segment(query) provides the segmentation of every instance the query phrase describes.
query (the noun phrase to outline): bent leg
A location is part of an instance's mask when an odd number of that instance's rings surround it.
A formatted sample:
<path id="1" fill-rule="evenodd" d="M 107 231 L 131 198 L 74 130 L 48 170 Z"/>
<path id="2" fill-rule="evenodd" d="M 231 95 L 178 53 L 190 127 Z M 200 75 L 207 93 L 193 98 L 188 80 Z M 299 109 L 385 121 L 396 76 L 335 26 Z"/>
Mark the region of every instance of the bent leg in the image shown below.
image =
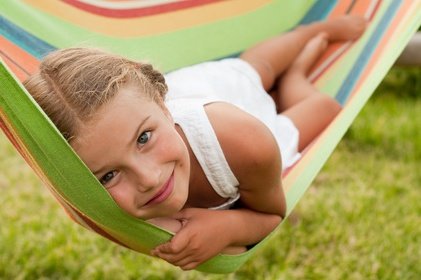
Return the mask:
<path id="1" fill-rule="evenodd" d="M 318 91 L 310 82 L 307 78 L 308 71 L 320 55 L 325 49 L 327 45 L 326 34 L 320 34 L 308 42 L 302 52 L 287 71 L 278 86 L 278 106 L 282 113 L 291 119 L 300 132 L 298 150 L 301 151 L 326 128 L 340 110 L 341 106 L 332 98 Z"/>
<path id="2" fill-rule="evenodd" d="M 327 47 L 327 34 L 322 33 L 311 39 L 278 83 L 277 94 L 277 105 L 280 111 L 280 112 L 284 111 L 305 99 L 313 96 L 316 90 L 307 77 L 309 71 L 314 64 Z"/>
<path id="3" fill-rule="evenodd" d="M 301 52 L 304 47 L 310 39 L 323 32 L 326 33 L 330 41 L 347 40 L 353 40 L 359 37 L 363 32 L 365 28 L 366 22 L 363 18 L 352 16 L 344 16 L 339 18 L 327 21 L 313 23 L 305 26 L 301 26 L 292 31 L 286 33 L 263 42 L 245 51 L 240 57 L 252 65 L 260 75 L 263 86 L 266 91 L 270 90 L 279 76 L 288 68 Z"/>
<path id="4" fill-rule="evenodd" d="M 282 114 L 290 118 L 298 130 L 299 132 L 299 140 L 298 151 L 302 151 L 306 147 L 328 126 L 341 109 L 341 106 L 333 99 L 315 90 L 311 93 L 312 97 L 307 98 L 299 103 L 283 112 Z"/>

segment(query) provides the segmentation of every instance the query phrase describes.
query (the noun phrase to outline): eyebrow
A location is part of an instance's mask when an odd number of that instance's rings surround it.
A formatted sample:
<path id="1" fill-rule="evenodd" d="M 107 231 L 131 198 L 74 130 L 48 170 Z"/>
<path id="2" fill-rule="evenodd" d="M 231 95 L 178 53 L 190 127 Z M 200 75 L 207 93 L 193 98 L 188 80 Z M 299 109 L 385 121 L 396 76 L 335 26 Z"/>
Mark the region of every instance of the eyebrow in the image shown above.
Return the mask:
<path id="1" fill-rule="evenodd" d="M 150 119 L 151 115 L 150 115 L 146 117 L 146 118 L 141 121 L 139 125 L 135 131 L 134 135 L 133 136 L 130 140 L 126 145 L 128 147 L 130 147 L 133 142 L 137 141 L 138 135 L 139 137 L 139 132 L 144 125 L 147 120 Z M 97 170 L 92 172 L 96 177 L 100 177 L 99 176 L 98 174 L 102 173 L 108 168 L 102 167 Z"/>

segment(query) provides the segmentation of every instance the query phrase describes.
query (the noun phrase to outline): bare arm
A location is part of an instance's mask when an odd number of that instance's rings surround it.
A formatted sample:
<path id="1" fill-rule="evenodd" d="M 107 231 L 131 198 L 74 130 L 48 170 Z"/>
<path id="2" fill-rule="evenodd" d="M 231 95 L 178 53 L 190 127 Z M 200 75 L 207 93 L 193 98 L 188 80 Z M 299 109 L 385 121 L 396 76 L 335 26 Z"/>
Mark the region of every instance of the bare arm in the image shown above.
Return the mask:
<path id="1" fill-rule="evenodd" d="M 213 235 L 215 228 L 221 231 L 214 234 L 220 239 L 226 238 L 225 246 L 231 245 L 238 246 L 244 246 L 254 244 L 260 241 L 270 232 L 274 229 L 281 219 L 278 215 L 270 215 L 242 208 L 229 210 L 212 210 L 197 208 L 188 208 L 178 213 L 172 217 L 164 217 L 149 219 L 148 222 L 176 234 L 196 219 L 206 221 L 201 227 L 207 231 L 208 227 Z M 213 224 L 209 224 L 209 220 Z"/>
<path id="2" fill-rule="evenodd" d="M 281 169 L 282 171 L 280 152 L 275 139 L 270 131 L 265 125 L 255 118 L 247 113 L 232 105 L 224 103 L 214 103 L 205 107 L 207 112 L 229 164 L 240 183 L 239 188 L 242 206 L 246 208 L 260 212 L 279 215 L 284 218 L 286 207 L 286 203 L 281 181 Z M 233 133 L 232 127 L 237 128 Z M 228 110 L 230 114 L 225 114 Z"/>
<path id="3" fill-rule="evenodd" d="M 278 225 L 281 219 L 278 215 L 272 215 L 259 213 L 248 209 L 226 210 L 212 210 L 196 208 L 190 208 L 182 211 L 174 217 L 182 222 L 183 226 L 181 230 L 168 242 L 159 246 L 152 251 L 152 254 L 186 270 L 195 268 L 198 265 L 220 253 L 238 253 L 243 252 L 245 248 L 243 246 L 257 243 L 265 237 Z"/>

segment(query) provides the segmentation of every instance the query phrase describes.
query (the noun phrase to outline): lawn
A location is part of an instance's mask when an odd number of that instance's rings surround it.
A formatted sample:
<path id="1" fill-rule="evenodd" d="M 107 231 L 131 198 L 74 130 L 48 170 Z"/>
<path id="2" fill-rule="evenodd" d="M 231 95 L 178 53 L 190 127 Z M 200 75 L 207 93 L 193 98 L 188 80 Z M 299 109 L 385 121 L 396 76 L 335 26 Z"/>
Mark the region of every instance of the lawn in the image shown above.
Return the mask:
<path id="1" fill-rule="evenodd" d="M 263 249 L 258 251 L 237 273 L 222 276 L 193 272 L 184 272 L 162 261 L 138 254 L 113 244 L 73 223 L 6 139 L 0 132 L 0 253 L 0 279 L 420 279 L 421 271 L 421 68 L 393 68 L 357 118 L 293 213 Z"/>

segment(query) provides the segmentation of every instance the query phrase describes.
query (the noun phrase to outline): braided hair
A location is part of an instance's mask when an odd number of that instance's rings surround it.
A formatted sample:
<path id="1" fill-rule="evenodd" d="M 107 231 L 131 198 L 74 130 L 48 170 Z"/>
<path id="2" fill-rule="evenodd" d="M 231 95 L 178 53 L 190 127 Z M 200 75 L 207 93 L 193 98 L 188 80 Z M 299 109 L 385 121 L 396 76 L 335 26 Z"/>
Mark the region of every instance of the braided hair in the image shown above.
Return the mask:
<path id="1" fill-rule="evenodd" d="M 168 89 L 163 75 L 150 64 L 133 61 L 118 55 L 108 53 L 98 49 L 88 48 L 68 48 L 55 51 L 46 56 L 42 61 L 38 72 L 29 77 L 24 83 L 25 87 L 68 141 L 75 137 L 80 126 L 91 119 L 96 112 L 116 95 L 121 87 L 131 85 L 138 87 L 141 95 L 162 105 Z"/>

